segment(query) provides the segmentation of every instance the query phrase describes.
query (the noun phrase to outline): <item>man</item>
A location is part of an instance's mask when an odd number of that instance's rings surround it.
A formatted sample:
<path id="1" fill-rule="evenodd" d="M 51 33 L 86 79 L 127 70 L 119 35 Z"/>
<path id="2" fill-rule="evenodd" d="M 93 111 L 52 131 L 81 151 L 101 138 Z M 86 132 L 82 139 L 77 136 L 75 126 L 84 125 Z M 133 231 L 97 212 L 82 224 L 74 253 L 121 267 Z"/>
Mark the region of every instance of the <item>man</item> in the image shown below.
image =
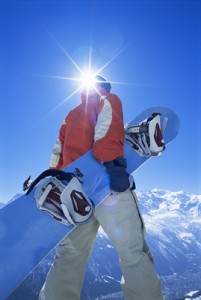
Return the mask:
<path id="1" fill-rule="evenodd" d="M 144 238 L 144 225 L 138 208 L 136 195 L 130 188 L 130 182 L 128 173 L 126 171 L 126 162 L 123 157 L 124 153 L 124 125 L 121 100 L 115 95 L 110 93 L 111 85 L 102 76 L 96 75 L 96 86 L 89 91 L 83 90 L 81 95 L 82 103 L 68 114 L 60 130 L 58 139 L 53 149 L 50 168 L 57 169 L 62 169 L 73 161 L 92 149 L 95 159 L 104 164 L 109 174 L 110 178 L 111 195 L 96 208 L 94 216 L 90 222 L 85 224 L 80 225 L 63 240 L 58 248 L 53 265 L 48 275 L 45 283 L 40 293 L 40 300 L 79 300 L 84 278 L 86 263 L 90 256 L 99 226 L 101 225 L 118 252 L 120 259 L 120 265 L 122 273 L 122 278 L 121 283 L 124 295 L 126 300 L 161 300 L 162 298 L 159 279 L 155 272 L 154 267 L 153 260 Z"/>

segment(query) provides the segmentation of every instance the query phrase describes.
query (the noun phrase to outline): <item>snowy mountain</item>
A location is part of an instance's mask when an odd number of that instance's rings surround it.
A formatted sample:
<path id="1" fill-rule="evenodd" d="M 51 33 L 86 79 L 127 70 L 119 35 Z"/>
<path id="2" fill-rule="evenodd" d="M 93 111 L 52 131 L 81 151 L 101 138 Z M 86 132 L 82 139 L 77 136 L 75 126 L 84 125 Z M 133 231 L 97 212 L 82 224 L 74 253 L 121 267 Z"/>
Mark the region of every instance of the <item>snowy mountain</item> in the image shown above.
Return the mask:
<path id="1" fill-rule="evenodd" d="M 172 192 L 159 190 L 155 189 L 150 192 L 145 193 L 139 193 L 138 197 L 139 197 L 142 211 L 146 225 L 148 234 L 148 240 L 154 256 L 158 256 L 160 252 L 160 257 L 156 259 L 159 261 L 160 269 L 158 271 L 162 275 L 168 275 L 174 272 L 182 272 L 186 270 L 197 270 L 198 262 L 201 262 L 201 217 L 201 196 L 189 195 L 183 192 Z M 187 261 L 184 265 L 180 262 L 185 260 Z M 169 267 L 167 267 L 167 262 L 169 262 Z M 165 268 L 161 269 L 164 264 Z"/>
<path id="2" fill-rule="evenodd" d="M 161 278 L 162 289 L 166 300 L 175 300 L 200 299 L 201 283 L 200 279 L 201 277 L 201 195 L 191 195 L 182 191 L 176 192 L 155 189 L 147 192 L 138 192 L 139 203 L 147 229 L 147 239 L 154 257 L 156 269 Z M 104 232 L 100 229 L 92 255 L 88 264 L 85 280 L 82 293 L 82 300 L 124 299 L 121 292 L 120 283 L 121 274 L 118 263 L 118 255 L 110 242 Z M 45 279 L 46 274 L 52 262 L 54 253 L 51 253 L 29 277 L 25 281 L 18 289 L 17 291 L 8 298 L 9 300 L 24 299 L 37 299 L 39 291 Z"/>
<path id="3" fill-rule="evenodd" d="M 201 291 L 194 291 L 190 292 L 186 295 L 184 300 L 194 299 L 195 300 L 201 300 Z"/>

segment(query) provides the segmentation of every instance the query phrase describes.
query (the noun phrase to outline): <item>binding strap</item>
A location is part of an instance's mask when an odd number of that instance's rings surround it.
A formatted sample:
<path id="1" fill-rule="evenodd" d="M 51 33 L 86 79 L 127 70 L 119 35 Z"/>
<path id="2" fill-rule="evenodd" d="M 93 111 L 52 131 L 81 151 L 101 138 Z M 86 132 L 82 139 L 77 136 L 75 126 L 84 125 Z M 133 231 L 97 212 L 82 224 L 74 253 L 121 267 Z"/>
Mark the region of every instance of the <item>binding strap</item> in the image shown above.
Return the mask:
<path id="1" fill-rule="evenodd" d="M 27 196 L 39 182 L 43 179 L 50 176 L 55 177 L 60 180 L 70 182 L 70 181 L 73 177 L 77 177 L 76 175 L 70 172 L 66 172 L 59 170 L 52 169 L 48 169 L 41 173 L 31 184 L 26 193 Z"/>

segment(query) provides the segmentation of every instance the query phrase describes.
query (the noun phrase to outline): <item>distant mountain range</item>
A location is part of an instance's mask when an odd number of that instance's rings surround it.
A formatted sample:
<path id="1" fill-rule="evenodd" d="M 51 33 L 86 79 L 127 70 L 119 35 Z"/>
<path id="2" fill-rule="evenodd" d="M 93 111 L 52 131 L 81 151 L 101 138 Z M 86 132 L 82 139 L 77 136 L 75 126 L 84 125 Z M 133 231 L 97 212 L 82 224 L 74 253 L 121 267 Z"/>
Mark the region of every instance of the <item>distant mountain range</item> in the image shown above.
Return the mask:
<path id="1" fill-rule="evenodd" d="M 145 192 L 138 192 L 138 196 L 141 209 L 147 229 L 147 239 L 154 257 L 156 269 L 161 278 L 162 287 L 165 300 L 174 300 L 201 299 L 201 222 L 201 195 L 191 195 L 182 191 L 176 192 L 155 189 Z M 82 300 L 124 299 L 120 287 L 120 282 L 121 274 L 118 263 L 118 255 L 110 242 L 104 232 L 100 229 L 90 261 L 89 261 L 82 293 Z M 8 299 L 13 300 L 19 299 L 23 300 L 30 299 L 34 300 L 38 298 L 39 291 L 45 279 L 46 274 L 52 262 L 54 252 L 41 262 L 39 266 Z"/>

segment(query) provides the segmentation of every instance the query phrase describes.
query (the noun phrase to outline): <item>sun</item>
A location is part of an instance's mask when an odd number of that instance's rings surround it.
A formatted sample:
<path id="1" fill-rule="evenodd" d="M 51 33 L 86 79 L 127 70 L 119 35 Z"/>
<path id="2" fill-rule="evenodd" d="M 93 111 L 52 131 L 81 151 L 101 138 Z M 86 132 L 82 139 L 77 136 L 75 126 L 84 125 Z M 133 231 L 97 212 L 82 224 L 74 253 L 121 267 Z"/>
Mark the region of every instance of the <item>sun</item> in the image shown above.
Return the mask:
<path id="1" fill-rule="evenodd" d="M 95 87 L 95 75 L 93 71 L 91 70 L 86 70 L 88 71 L 84 72 L 80 80 L 81 82 L 81 84 L 82 88 L 86 88 L 87 90 L 92 89 Z"/>
<path id="2" fill-rule="evenodd" d="M 76 77 L 55 76 L 47 75 L 41 76 L 43 77 L 47 77 L 56 79 L 69 81 L 73 81 L 77 83 L 77 85 L 76 89 L 58 104 L 53 110 L 48 113 L 47 114 L 44 118 L 48 117 L 51 114 L 56 111 L 59 107 L 63 105 L 73 97 L 84 90 L 89 94 L 89 93 L 94 92 L 99 93 L 98 89 L 97 88 L 97 83 L 101 81 L 96 78 L 96 75 L 101 75 L 102 77 L 102 72 L 110 65 L 112 61 L 116 59 L 129 45 L 129 44 L 125 45 L 120 49 L 105 63 L 98 69 L 95 72 L 92 66 L 92 47 L 90 42 L 88 65 L 84 68 L 82 69 L 61 44 L 52 34 L 51 32 L 50 32 L 46 29 L 48 33 L 52 39 L 61 51 L 72 64 L 78 72 L 78 76 Z M 137 85 L 139 84 L 133 83 L 129 83 L 109 80 L 110 84 L 125 85 Z M 103 75 L 105 78 L 104 74 Z"/>

